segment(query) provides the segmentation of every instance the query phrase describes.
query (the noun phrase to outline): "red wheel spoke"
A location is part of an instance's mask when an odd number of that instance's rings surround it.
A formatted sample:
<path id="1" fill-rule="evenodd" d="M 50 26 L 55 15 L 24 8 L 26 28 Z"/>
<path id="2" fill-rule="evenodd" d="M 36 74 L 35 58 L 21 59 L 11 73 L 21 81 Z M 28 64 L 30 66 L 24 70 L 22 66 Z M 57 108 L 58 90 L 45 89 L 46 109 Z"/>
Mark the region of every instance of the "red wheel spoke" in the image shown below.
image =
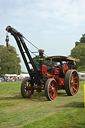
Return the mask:
<path id="1" fill-rule="evenodd" d="M 50 96 L 52 99 L 55 97 L 55 93 L 53 92 L 52 93 L 51 91 Z"/>
<path id="2" fill-rule="evenodd" d="M 70 84 L 73 85 L 73 81 L 71 81 Z"/>
<path id="3" fill-rule="evenodd" d="M 76 91 L 78 90 L 74 87 L 73 86 L 74 91 Z"/>
<path id="4" fill-rule="evenodd" d="M 52 81 L 52 87 L 55 87 L 55 85 Z"/>
<path id="5" fill-rule="evenodd" d="M 78 78 L 76 77 L 78 76 L 74 77 L 74 80 Z"/>
<path id="6" fill-rule="evenodd" d="M 78 85 L 78 83 L 75 83 L 75 85 Z"/>
<path id="7" fill-rule="evenodd" d="M 50 84 L 49 89 L 49 91 L 52 91 L 52 86 Z"/>
<path id="8" fill-rule="evenodd" d="M 53 94 L 51 90 L 50 95 L 51 99 Z"/>
<path id="9" fill-rule="evenodd" d="M 49 91 L 50 92 L 53 90 L 50 88 Z"/>

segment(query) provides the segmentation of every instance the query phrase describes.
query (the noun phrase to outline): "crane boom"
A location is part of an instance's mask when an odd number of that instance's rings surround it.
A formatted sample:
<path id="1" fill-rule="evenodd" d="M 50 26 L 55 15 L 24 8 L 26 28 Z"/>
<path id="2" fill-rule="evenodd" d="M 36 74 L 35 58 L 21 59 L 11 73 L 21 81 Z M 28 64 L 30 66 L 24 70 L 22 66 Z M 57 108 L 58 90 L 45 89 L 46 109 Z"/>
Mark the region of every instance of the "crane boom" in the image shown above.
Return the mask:
<path id="1" fill-rule="evenodd" d="M 39 72 L 32 58 L 28 48 L 27 47 L 24 41 L 23 36 L 22 34 L 15 29 L 10 26 L 7 26 L 6 31 L 10 33 L 11 33 L 11 34 L 15 39 L 21 54 L 23 59 L 28 72 L 31 78 L 31 79 L 33 82 L 33 83 L 37 82 L 35 83 L 39 85 L 41 84 L 40 75 L 39 77 Z M 34 71 L 34 74 L 30 67 L 29 65 L 29 61 L 28 63 L 27 58 L 29 59 L 30 62 Z M 26 55 L 27 57 L 26 59 Z"/>

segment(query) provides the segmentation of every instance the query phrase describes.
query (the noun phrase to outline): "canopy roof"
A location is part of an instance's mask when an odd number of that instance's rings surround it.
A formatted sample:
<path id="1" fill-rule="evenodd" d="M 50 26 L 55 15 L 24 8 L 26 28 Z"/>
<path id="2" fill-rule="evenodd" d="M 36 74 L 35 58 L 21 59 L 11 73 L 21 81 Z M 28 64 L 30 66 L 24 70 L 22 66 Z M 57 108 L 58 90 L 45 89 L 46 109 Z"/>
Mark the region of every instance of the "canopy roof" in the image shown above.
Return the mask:
<path id="1" fill-rule="evenodd" d="M 61 56 L 52 56 L 45 58 L 48 60 L 59 61 L 57 62 L 62 61 L 72 61 L 81 62 L 79 61 L 81 60 L 77 59 L 71 57 Z"/>

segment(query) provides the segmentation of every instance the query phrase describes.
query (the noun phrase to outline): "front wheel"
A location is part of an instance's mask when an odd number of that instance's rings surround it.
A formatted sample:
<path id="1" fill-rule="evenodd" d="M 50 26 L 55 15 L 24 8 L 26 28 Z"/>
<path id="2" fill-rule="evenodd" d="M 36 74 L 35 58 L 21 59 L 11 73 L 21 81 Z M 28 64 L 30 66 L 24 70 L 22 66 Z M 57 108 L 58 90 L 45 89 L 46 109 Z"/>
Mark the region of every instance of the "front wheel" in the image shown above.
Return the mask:
<path id="1" fill-rule="evenodd" d="M 53 78 L 51 78 L 47 80 L 45 86 L 45 94 L 47 99 L 50 100 L 50 101 L 55 99 L 57 95 L 57 92 L 58 88 L 56 80 Z"/>
<path id="2" fill-rule="evenodd" d="M 24 98 L 31 98 L 32 97 L 34 92 L 33 85 L 30 78 L 25 78 L 22 83 L 21 86 L 21 93 Z"/>
<path id="3" fill-rule="evenodd" d="M 78 74 L 76 70 L 69 70 L 66 72 L 65 79 L 65 89 L 66 93 L 70 96 L 76 95 L 79 89 L 79 78 Z"/>

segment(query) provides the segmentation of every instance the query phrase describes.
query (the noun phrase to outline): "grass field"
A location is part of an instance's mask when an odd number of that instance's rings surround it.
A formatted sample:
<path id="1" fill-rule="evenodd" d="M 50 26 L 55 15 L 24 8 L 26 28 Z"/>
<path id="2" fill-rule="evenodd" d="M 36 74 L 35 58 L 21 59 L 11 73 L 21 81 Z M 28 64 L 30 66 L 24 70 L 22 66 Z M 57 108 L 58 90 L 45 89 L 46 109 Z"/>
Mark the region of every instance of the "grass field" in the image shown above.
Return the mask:
<path id="1" fill-rule="evenodd" d="M 83 86 L 85 83 L 84 81 L 80 81 L 80 86 L 78 94 L 75 96 L 67 96 L 64 90 L 60 91 L 58 91 L 58 94 L 55 100 L 51 101 L 47 101 L 47 100 L 44 94 L 44 90 L 42 93 L 37 93 L 35 92 L 34 96 L 30 99 L 25 99 L 21 97 L 20 90 L 21 82 L 0 82 L 0 128 L 41 128 L 85 128 L 85 116 L 84 97 L 84 90 Z"/>

